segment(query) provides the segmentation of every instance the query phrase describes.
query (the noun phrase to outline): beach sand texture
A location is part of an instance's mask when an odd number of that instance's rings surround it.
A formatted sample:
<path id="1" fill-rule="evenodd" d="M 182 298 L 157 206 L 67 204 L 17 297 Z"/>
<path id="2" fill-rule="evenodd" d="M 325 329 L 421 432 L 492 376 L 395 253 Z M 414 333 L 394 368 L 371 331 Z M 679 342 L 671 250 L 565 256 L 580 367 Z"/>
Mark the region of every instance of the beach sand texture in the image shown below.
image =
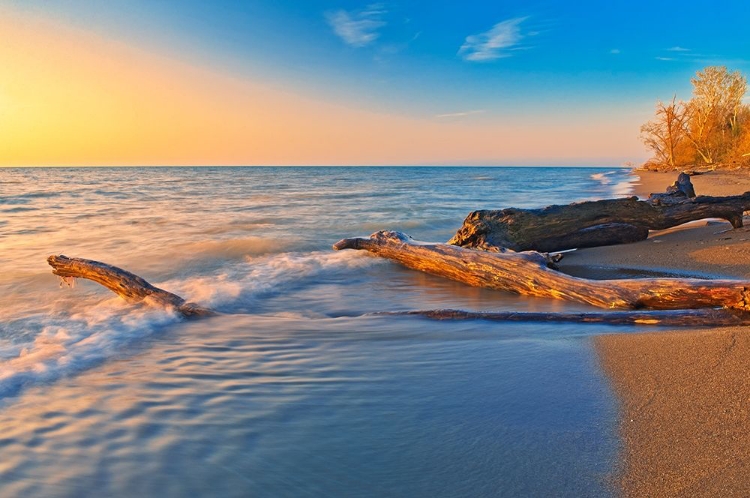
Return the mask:
<path id="1" fill-rule="evenodd" d="M 620 431 L 623 442 L 622 465 L 615 484 L 625 496 L 652 497 L 683 496 L 750 496 L 750 330 L 740 327 L 607 335 L 596 337 L 595 342 L 602 366 L 620 399 Z M 727 222 L 703 222 L 651 234 L 648 240 L 633 244 L 576 251 L 567 258 L 567 264 L 654 269 L 675 269 L 688 274 L 707 274 L 743 278 L 750 277 L 750 232 L 745 228 L 733 231 Z M 698 195 L 734 195 L 750 190 L 750 175 L 733 172 L 711 173 L 692 178 Z M 635 193 L 644 198 L 651 192 L 662 192 L 676 177 L 675 173 L 639 173 L 641 179 Z"/>

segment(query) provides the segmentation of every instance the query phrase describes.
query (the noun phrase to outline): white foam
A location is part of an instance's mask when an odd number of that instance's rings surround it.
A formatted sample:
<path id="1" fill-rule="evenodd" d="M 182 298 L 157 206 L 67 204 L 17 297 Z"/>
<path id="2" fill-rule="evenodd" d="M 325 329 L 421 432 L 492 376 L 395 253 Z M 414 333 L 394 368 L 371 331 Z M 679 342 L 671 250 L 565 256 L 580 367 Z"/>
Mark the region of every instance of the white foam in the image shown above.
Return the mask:
<path id="1" fill-rule="evenodd" d="M 616 171 L 607 171 L 609 172 L 595 173 L 590 175 L 590 178 L 599 182 L 603 185 L 611 185 L 612 181 L 611 175 L 615 175 Z"/>
<path id="2" fill-rule="evenodd" d="M 69 306 L 51 307 L 44 312 L 28 316 L 16 325 L 20 329 L 40 331 L 26 342 L 4 345 L 0 369 L 0 397 L 12 395 L 25 385 L 49 382 L 89 369 L 109 359 L 127 354 L 146 338 L 179 321 L 180 317 L 173 313 L 140 305 L 131 305 L 112 294 L 103 299 L 96 295 L 85 295 L 77 289 L 64 289 L 65 293 L 79 293 L 81 300 Z M 247 257 L 245 261 L 223 266 L 220 272 L 212 275 L 201 275 L 155 283 L 160 287 L 205 306 L 218 308 L 229 306 L 241 298 L 255 298 L 269 292 L 282 291 L 290 286 L 318 282 L 321 278 L 385 263 L 380 260 L 352 251 L 336 252 L 290 253 Z"/>
<path id="3" fill-rule="evenodd" d="M 247 256 L 245 262 L 224 266 L 219 274 L 207 276 L 198 276 L 185 279 L 175 279 L 158 283 L 158 286 L 171 291 L 201 305 L 215 308 L 230 305 L 239 298 L 253 298 L 268 292 L 280 291 L 291 285 L 301 285 L 307 282 L 314 282 L 323 275 L 331 276 L 339 273 L 385 263 L 382 261 L 354 251 L 331 252 L 320 252 L 306 253 L 287 253 L 259 256 Z"/>
<path id="4" fill-rule="evenodd" d="M 110 358 L 121 354 L 131 346 L 140 342 L 168 324 L 176 322 L 179 318 L 175 314 L 140 306 L 132 306 L 117 298 L 111 298 L 97 303 L 91 303 L 84 309 L 67 314 L 59 314 L 54 316 L 38 315 L 29 318 L 21 325 L 27 328 L 41 328 L 40 332 L 29 342 L 6 346 L 4 353 L 5 360 L 0 363 L 0 397 L 14 394 L 24 385 L 52 381 L 85 370 Z"/>
<path id="5" fill-rule="evenodd" d="M 615 184 L 613 188 L 613 192 L 614 196 L 619 197 L 632 196 L 634 189 L 635 178 L 630 180 L 622 181 Z"/>
<path id="6" fill-rule="evenodd" d="M 619 172 L 615 170 L 611 171 L 591 174 L 590 178 L 597 181 L 604 186 L 611 186 L 612 196 L 619 197 L 628 196 L 632 194 L 633 190 L 633 183 L 638 179 L 636 177 L 628 175 L 625 180 L 615 182 L 614 178 Z"/>

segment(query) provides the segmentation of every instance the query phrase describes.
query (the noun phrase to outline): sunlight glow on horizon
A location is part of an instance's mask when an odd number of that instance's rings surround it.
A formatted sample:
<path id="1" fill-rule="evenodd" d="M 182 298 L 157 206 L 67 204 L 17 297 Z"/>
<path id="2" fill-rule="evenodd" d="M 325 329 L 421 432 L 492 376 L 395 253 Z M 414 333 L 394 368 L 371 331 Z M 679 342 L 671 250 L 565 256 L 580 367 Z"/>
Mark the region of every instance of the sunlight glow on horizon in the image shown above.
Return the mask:
<path id="1" fill-rule="evenodd" d="M 0 166 L 116 165 L 275 165 L 548 164 L 615 165 L 641 151 L 633 122 L 613 123 L 609 112 L 584 112 L 569 119 L 486 115 L 480 112 L 468 119 L 435 119 L 434 115 L 422 118 L 380 113 L 305 96 L 304 90 L 278 89 L 260 76 L 244 80 L 197 67 L 48 20 L 19 15 L 0 9 L 0 31 L 7 42 L 0 47 Z"/>

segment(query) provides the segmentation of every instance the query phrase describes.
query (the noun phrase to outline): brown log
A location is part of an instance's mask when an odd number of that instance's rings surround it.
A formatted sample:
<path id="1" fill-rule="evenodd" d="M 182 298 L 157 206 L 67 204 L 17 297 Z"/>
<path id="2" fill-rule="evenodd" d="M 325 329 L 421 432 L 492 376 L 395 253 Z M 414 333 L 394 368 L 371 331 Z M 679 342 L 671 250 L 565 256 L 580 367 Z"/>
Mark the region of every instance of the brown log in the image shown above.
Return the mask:
<path id="1" fill-rule="evenodd" d="M 636 325 L 677 327 L 724 326 L 745 326 L 750 325 L 750 312 L 740 310 L 718 309 L 640 311 L 589 312 L 577 313 L 555 312 L 481 312 L 447 309 L 431 310 L 400 311 L 375 313 L 375 315 L 402 316 L 419 316 L 436 320 L 477 320 L 528 322 L 554 322 L 599 323 L 610 325 Z"/>
<path id="2" fill-rule="evenodd" d="M 637 197 L 603 200 L 551 206 L 541 209 L 525 209 L 481 210 L 470 213 L 464 221 L 463 225 L 448 243 L 456 246 L 487 249 L 495 247 L 520 251 L 533 250 L 545 252 L 634 242 L 647 239 L 649 230 L 659 230 L 706 218 L 718 218 L 728 220 L 735 229 L 743 226 L 743 212 L 750 209 L 750 192 L 741 195 L 721 197 L 702 196 L 690 198 L 694 191 L 688 175 L 683 173 L 666 194 L 652 194 L 648 201 L 639 201 Z"/>
<path id="3" fill-rule="evenodd" d="M 343 239 L 334 245 L 334 249 L 361 249 L 398 262 L 410 268 L 445 277 L 474 286 L 509 291 L 524 295 L 570 300 L 604 308 L 637 309 L 667 309 L 725 308 L 750 310 L 750 282 L 735 280 L 718 280 L 683 278 L 661 278 L 594 280 L 573 277 L 549 268 L 547 258 L 538 252 L 491 252 L 464 248 L 447 244 L 417 242 L 403 233 L 382 231 L 373 234 L 368 238 Z"/>
<path id="4" fill-rule="evenodd" d="M 216 315 L 215 311 L 201 307 L 194 303 L 187 302 L 179 296 L 153 286 L 143 278 L 119 268 L 101 262 L 79 258 L 70 258 L 63 255 L 53 255 L 48 257 L 48 263 L 53 269 L 54 274 L 64 278 L 82 278 L 91 280 L 102 285 L 126 300 L 133 303 L 142 302 L 152 306 L 174 309 L 186 317 L 192 318 Z"/>

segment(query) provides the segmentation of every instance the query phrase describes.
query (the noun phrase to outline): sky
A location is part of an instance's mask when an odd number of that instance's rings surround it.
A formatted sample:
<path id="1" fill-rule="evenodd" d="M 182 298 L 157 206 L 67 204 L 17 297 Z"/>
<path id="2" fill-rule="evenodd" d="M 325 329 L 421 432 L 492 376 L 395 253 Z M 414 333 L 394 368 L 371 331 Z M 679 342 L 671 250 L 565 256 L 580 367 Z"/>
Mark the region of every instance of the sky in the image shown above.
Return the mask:
<path id="1" fill-rule="evenodd" d="M 649 154 L 639 140 L 639 126 L 652 117 L 656 100 L 691 97 L 690 77 L 707 65 L 719 65 L 750 74 L 750 41 L 745 24 L 750 17 L 750 3 L 745 0 L 667 2 L 658 0 L 566 1 L 385 1 L 381 2 L 261 0 L 254 1 L 78 0 L 0 0 L 0 166 L 117 165 L 585 165 L 610 166 L 643 162 Z"/>

